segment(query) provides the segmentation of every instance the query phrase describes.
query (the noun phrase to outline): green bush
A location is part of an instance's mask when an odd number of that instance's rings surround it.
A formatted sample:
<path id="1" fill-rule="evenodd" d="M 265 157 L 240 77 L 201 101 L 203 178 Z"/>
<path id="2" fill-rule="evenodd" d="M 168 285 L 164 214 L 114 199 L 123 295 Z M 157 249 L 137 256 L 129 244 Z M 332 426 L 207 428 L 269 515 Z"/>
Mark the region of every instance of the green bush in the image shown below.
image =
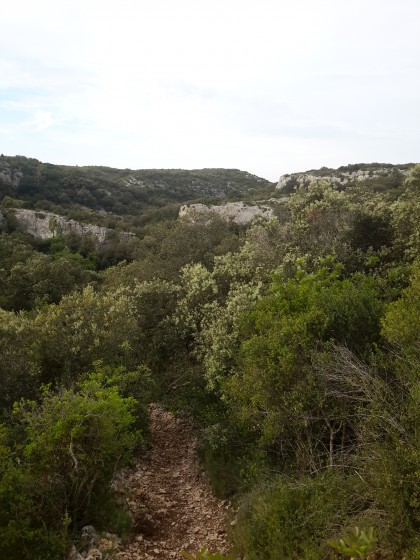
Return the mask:
<path id="1" fill-rule="evenodd" d="M 135 448 L 141 440 L 141 434 L 133 428 L 135 422 L 136 401 L 131 397 L 123 399 L 116 386 L 109 386 L 109 380 L 99 373 L 90 375 L 75 388 L 56 393 L 46 388 L 39 403 L 23 401 L 15 406 L 15 424 L 13 429 L 3 433 L 0 449 L 2 464 L 0 475 L 0 558 L 59 559 L 68 544 L 67 532 L 78 530 L 83 524 L 107 523 L 104 507 L 112 502 L 110 483 L 116 470 L 128 463 Z M 14 445 L 8 445 L 7 437 L 12 441 L 21 441 Z"/>
<path id="2" fill-rule="evenodd" d="M 327 555 L 326 540 L 335 533 L 336 529 L 344 524 L 349 516 L 355 515 L 362 504 L 356 500 L 350 498 L 355 490 L 355 483 L 352 479 L 347 480 L 331 472 L 314 478 L 304 477 L 297 481 L 291 481 L 278 475 L 270 484 L 255 489 L 247 499 L 241 510 L 235 535 L 236 543 L 240 550 L 250 560 L 297 560 L 315 560 Z"/>

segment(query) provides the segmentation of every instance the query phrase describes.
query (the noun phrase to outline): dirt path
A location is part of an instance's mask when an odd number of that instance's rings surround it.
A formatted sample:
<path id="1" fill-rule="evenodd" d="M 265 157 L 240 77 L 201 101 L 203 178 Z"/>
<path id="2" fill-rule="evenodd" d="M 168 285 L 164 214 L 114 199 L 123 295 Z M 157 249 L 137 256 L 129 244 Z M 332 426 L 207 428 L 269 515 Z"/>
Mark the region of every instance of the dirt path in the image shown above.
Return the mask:
<path id="1" fill-rule="evenodd" d="M 226 529 L 229 524 L 229 517 L 230 504 L 214 497 L 198 464 L 196 453 L 196 442 L 191 421 L 185 418 L 177 418 L 157 405 L 151 405 L 150 410 L 150 417 L 153 445 L 149 459 L 139 462 L 134 469 L 125 475 L 118 485 L 129 489 L 127 501 L 134 521 L 134 535 L 130 544 L 120 548 L 116 555 L 119 560 L 168 559 L 180 558 L 179 552 L 185 550 L 193 552 L 205 547 L 214 552 L 219 551 L 228 552 L 229 546 Z"/>

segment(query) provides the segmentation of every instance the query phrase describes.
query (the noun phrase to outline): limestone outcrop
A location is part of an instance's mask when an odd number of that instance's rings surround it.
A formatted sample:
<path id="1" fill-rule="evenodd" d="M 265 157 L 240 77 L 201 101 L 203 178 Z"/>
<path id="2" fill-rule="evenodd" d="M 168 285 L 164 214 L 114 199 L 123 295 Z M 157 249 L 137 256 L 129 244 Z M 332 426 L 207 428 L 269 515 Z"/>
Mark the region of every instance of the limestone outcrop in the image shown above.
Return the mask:
<path id="1" fill-rule="evenodd" d="M 40 239 L 49 239 L 58 236 L 66 235 L 74 233 L 80 236 L 86 236 L 90 235 L 98 245 L 104 244 L 117 235 L 121 239 L 129 239 L 135 237 L 134 233 L 126 232 L 116 232 L 112 229 L 91 224 L 86 224 L 49 212 L 36 211 L 27 209 L 14 209 L 13 211 L 17 225 L 22 230 Z"/>
<path id="2" fill-rule="evenodd" d="M 361 169 L 353 171 L 341 171 L 337 170 L 332 174 L 327 174 L 319 173 L 315 174 L 310 172 L 304 173 L 300 173 L 286 174 L 281 176 L 276 188 L 280 190 L 285 190 L 292 181 L 297 186 L 306 185 L 319 180 L 326 180 L 336 185 L 343 186 L 349 183 L 356 182 L 360 182 L 375 178 L 385 177 L 396 171 L 405 176 L 408 174 L 408 170 L 396 167 L 379 167 L 372 169 Z"/>
<path id="3" fill-rule="evenodd" d="M 274 212 L 272 207 L 266 204 L 258 204 L 248 205 L 242 202 L 232 202 L 221 205 L 216 205 L 194 204 L 182 206 L 179 212 L 179 218 L 186 217 L 194 219 L 194 215 L 208 215 L 209 217 L 213 214 L 221 217 L 226 220 L 242 225 L 246 225 L 252 222 L 255 218 L 260 217 L 268 219 L 274 216 Z"/>

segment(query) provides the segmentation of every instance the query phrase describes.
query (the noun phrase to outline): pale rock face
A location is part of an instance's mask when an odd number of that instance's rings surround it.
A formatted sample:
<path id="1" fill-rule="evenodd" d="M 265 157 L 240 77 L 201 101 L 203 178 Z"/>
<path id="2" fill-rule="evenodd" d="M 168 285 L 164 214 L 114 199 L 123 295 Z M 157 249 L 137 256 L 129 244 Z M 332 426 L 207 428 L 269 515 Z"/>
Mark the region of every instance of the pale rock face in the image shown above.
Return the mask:
<path id="1" fill-rule="evenodd" d="M 282 175 L 280 178 L 276 188 L 279 190 L 283 190 L 290 181 L 295 180 L 298 186 L 299 186 L 321 180 L 325 180 L 337 185 L 344 185 L 351 181 L 364 181 L 371 178 L 375 178 L 387 176 L 393 172 L 395 168 L 379 168 L 371 170 L 360 170 L 351 172 L 345 171 L 338 174 L 340 175 L 318 176 L 307 173 L 298 173 Z M 402 175 L 406 176 L 409 172 L 404 169 L 400 169 L 396 168 Z"/>
<path id="2" fill-rule="evenodd" d="M 194 219 L 194 214 L 207 215 L 215 214 L 221 217 L 227 221 L 232 221 L 235 223 L 242 225 L 246 225 L 252 222 L 255 218 L 260 217 L 267 219 L 273 217 L 274 213 L 272 208 L 267 205 L 256 205 L 248 206 L 242 202 L 233 202 L 217 206 L 213 205 L 196 204 L 186 205 L 182 206 L 179 212 L 179 217 L 186 217 Z"/>
<path id="3" fill-rule="evenodd" d="M 69 220 L 59 215 L 48 212 L 42 212 L 25 209 L 15 209 L 14 214 L 19 228 L 37 238 L 45 239 L 49 239 L 56 236 L 67 235 L 73 232 L 80 236 L 91 235 L 96 241 L 98 245 L 105 244 L 115 230 L 90 224 L 83 224 L 73 220 Z M 128 239 L 134 237 L 134 234 L 127 232 L 118 232 L 119 239 Z"/>
<path id="4" fill-rule="evenodd" d="M 278 189 L 280 190 L 284 188 L 292 178 L 292 176 L 287 174 L 280 176 L 279 181 L 276 187 L 276 189 Z"/>

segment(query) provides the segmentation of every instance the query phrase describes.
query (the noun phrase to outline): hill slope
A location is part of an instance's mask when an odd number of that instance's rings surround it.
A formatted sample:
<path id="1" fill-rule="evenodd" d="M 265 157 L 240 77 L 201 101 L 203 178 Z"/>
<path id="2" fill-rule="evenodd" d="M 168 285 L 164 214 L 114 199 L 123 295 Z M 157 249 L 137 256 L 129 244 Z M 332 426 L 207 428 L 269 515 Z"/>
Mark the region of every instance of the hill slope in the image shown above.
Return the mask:
<path id="1" fill-rule="evenodd" d="M 0 196 L 9 196 L 24 202 L 25 207 L 54 211 L 60 214 L 68 214 L 69 210 L 76 208 L 87 209 L 95 212 L 122 215 L 135 215 L 151 208 L 158 208 L 170 204 L 179 204 L 194 200 L 209 200 L 235 197 L 240 198 L 249 193 L 256 193 L 274 190 L 274 184 L 266 180 L 246 172 L 234 169 L 168 170 L 144 170 L 116 169 L 105 167 L 85 167 L 54 165 L 21 156 L 11 157 L 1 155 L 0 160 Z"/>
<path id="2" fill-rule="evenodd" d="M 276 188 L 284 194 L 288 194 L 294 191 L 298 187 L 322 179 L 329 181 L 338 188 L 342 189 L 355 184 L 363 182 L 377 188 L 377 190 L 385 190 L 400 187 L 409 170 L 415 164 L 409 163 L 407 164 L 395 165 L 383 163 L 372 163 L 368 164 L 363 163 L 359 164 L 351 164 L 334 169 L 325 167 L 316 170 L 311 170 L 304 172 L 281 175 Z"/>

